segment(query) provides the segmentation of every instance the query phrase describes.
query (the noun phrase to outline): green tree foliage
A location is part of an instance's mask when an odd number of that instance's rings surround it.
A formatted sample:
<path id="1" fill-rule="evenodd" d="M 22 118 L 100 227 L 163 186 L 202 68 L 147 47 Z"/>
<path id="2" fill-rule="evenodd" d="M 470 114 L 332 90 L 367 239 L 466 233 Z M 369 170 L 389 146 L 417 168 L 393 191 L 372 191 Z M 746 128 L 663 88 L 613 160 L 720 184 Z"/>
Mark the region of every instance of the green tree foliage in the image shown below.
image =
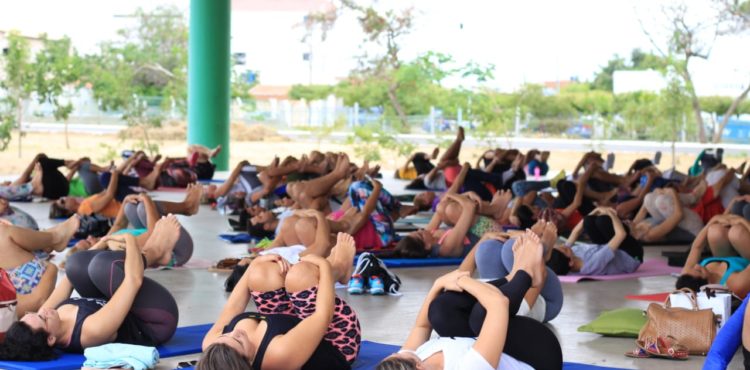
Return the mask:
<path id="1" fill-rule="evenodd" d="M 309 102 L 316 100 L 322 100 L 326 98 L 333 93 L 335 87 L 328 85 L 301 85 L 297 84 L 293 85 L 289 93 L 289 97 L 294 100 L 305 100 Z"/>
<path id="2" fill-rule="evenodd" d="M 66 88 L 73 88 L 80 78 L 81 66 L 81 60 L 71 45 L 70 39 L 66 37 L 59 40 L 49 40 L 45 34 L 41 36 L 44 48 L 35 55 L 34 69 L 35 81 L 34 91 L 40 103 L 50 103 L 53 107 L 53 114 L 56 120 L 65 122 L 65 131 L 66 147 L 69 148 L 68 129 L 67 121 L 70 114 L 73 110 L 73 105 L 68 101 L 64 103 Z"/>
<path id="3" fill-rule="evenodd" d="M 92 85 L 95 97 L 101 102 L 102 108 L 110 110 L 125 109 L 136 96 L 147 97 L 161 97 L 163 107 L 167 107 L 173 99 L 184 110 L 187 92 L 187 54 L 188 28 L 184 15 L 177 7 L 160 6 L 149 12 L 139 8 L 132 16 L 136 21 L 133 27 L 120 29 L 117 33 L 119 39 L 102 43 L 98 54 L 85 57 L 86 65 L 83 79 Z"/>
<path id="4" fill-rule="evenodd" d="M 6 93 L 0 104 L 1 111 L 0 116 L 0 150 L 5 150 L 10 142 L 12 128 L 19 128 L 19 156 L 21 156 L 22 120 L 25 102 L 31 95 L 33 91 L 34 71 L 29 41 L 17 32 L 11 31 L 7 38 L 7 52 L 2 61 L 5 74 L 5 78 L 0 82 L 0 86 Z"/>

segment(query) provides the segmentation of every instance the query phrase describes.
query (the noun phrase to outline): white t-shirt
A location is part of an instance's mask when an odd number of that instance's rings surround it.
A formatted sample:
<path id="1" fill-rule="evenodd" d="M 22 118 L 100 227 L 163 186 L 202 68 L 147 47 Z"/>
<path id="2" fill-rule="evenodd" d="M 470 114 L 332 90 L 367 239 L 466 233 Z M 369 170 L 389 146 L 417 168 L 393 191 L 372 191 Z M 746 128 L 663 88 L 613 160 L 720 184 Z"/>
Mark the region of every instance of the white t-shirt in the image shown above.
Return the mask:
<path id="1" fill-rule="evenodd" d="M 445 338 L 431 339 L 418 348 L 415 352 L 418 357 L 423 361 L 438 352 L 443 352 L 445 370 L 534 370 L 531 366 L 515 359 L 508 354 L 502 354 L 498 367 L 494 368 L 475 350 L 472 347 L 477 340 L 473 338 L 466 338 L 459 337 L 455 338 Z"/>

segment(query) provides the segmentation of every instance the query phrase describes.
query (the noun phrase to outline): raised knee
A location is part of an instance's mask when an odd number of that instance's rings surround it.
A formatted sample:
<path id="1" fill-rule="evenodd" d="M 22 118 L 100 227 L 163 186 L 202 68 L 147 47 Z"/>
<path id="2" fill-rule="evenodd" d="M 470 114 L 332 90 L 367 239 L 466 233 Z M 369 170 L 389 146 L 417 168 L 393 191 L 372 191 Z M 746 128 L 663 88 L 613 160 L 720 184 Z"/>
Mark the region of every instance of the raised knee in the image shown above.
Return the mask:
<path id="1" fill-rule="evenodd" d="M 305 290 L 318 285 L 319 279 L 319 272 L 318 267 L 313 264 L 306 262 L 299 262 L 290 268 L 290 269 L 286 276 L 285 285 L 288 292 L 296 292 Z"/>
<path id="2" fill-rule="evenodd" d="M 261 262 L 251 264 L 246 273 L 248 275 L 248 288 L 254 291 L 272 291 L 284 287 L 284 277 L 281 272 L 278 264 L 274 262 L 263 261 Z"/>
<path id="3" fill-rule="evenodd" d="M 746 240 L 742 240 L 747 238 L 748 236 L 748 232 L 746 228 L 744 226 L 740 225 L 734 225 L 732 226 L 731 226 L 728 232 L 728 238 L 733 241 L 739 241 L 746 242 Z"/>

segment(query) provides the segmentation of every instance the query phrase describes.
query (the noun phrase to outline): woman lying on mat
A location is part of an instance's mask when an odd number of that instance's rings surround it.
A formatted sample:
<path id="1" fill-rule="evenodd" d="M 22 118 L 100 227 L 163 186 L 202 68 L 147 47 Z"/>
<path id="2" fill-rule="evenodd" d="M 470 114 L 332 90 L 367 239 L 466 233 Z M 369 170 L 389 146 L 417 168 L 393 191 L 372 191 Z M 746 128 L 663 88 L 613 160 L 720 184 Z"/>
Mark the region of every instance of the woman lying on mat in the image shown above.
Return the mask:
<path id="1" fill-rule="evenodd" d="M 64 250 L 78 228 L 79 220 L 77 216 L 73 216 L 68 220 L 44 231 L 38 231 L 11 225 L 0 223 L 0 268 L 6 270 L 17 292 L 18 302 L 16 313 L 20 316 L 27 312 L 37 310 L 51 294 L 57 280 L 57 267 L 47 261 L 49 253 L 53 251 L 60 252 Z"/>
<path id="2" fill-rule="evenodd" d="M 394 251 L 395 254 L 404 258 L 449 257 L 465 256 L 486 232 L 502 231 L 501 225 L 491 218 L 477 214 L 478 202 L 466 196 L 447 192 L 438 206 L 434 215 L 427 227 L 411 233 L 398 242 Z M 438 229 L 443 222 L 453 226 L 446 230 Z"/>
<path id="3" fill-rule="evenodd" d="M 50 218 L 56 218 L 67 217 L 75 213 L 82 215 L 91 215 L 95 214 L 110 218 L 116 217 L 123 200 L 126 196 L 137 193 L 131 188 L 139 186 L 144 188 L 153 190 L 155 186 L 156 177 L 140 178 L 120 174 L 121 169 L 116 169 L 110 172 L 104 173 L 100 176 L 101 185 L 106 186 L 105 190 L 85 198 L 81 198 L 68 196 L 62 197 L 50 204 Z"/>
<path id="4" fill-rule="evenodd" d="M 24 211 L 16 207 L 10 206 L 8 199 L 0 197 L 0 222 L 9 224 L 34 230 L 38 230 L 38 224 L 32 216 Z"/>
<path id="5" fill-rule="evenodd" d="M 643 204 L 631 223 L 631 235 L 638 240 L 649 243 L 668 241 L 677 242 L 693 240 L 703 227 L 703 223 L 699 215 L 689 208 L 682 205 L 677 192 L 674 188 L 664 188 L 655 190 L 645 196 Z"/>
<path id="6" fill-rule="evenodd" d="M 423 176 L 430 172 L 436 166 L 430 162 L 436 159 L 439 154 L 439 147 L 436 147 L 430 155 L 423 152 L 412 153 L 403 166 L 396 170 L 393 178 L 407 180 L 414 180 L 418 177 Z"/>
<path id="7" fill-rule="evenodd" d="M 375 369 L 381 370 L 432 369 L 464 369 L 469 370 L 516 369 L 562 369 L 562 355 L 560 345 L 553 332 L 538 321 L 515 315 L 529 287 L 538 287 L 543 280 L 544 267 L 543 258 L 543 249 L 536 235 L 529 232 L 517 241 L 513 248 L 515 259 L 513 269 L 507 277 L 485 283 L 472 279 L 466 271 L 457 270 L 438 278 L 429 292 L 418 314 L 416 322 L 400 351 L 384 359 Z M 430 339 L 433 328 L 440 338 Z"/>
<path id="8" fill-rule="evenodd" d="M 502 278 L 508 275 L 512 269 L 514 262 L 513 246 L 517 241 L 520 231 L 508 233 L 486 233 L 480 242 L 475 246 L 458 269 L 472 273 L 476 270 L 480 279 L 491 280 Z M 555 318 L 560 312 L 563 302 L 563 294 L 561 285 L 558 276 L 547 266 L 544 281 L 541 286 L 529 289 L 521 305 L 519 315 L 527 316 L 541 322 L 546 322 Z M 556 227 L 552 222 L 539 221 L 530 230 L 537 235 L 546 251 L 554 247 L 558 236 Z"/>
<path id="9" fill-rule="evenodd" d="M 702 229 L 692 245 L 682 272 L 676 283 L 677 288 L 688 287 L 697 291 L 702 286 L 708 284 L 724 284 L 734 293 L 741 297 L 745 297 L 750 290 L 750 242 L 750 222 L 742 217 L 734 215 L 718 215 L 713 218 L 706 227 Z M 702 255 L 707 245 L 713 257 L 701 260 Z"/>
<path id="10" fill-rule="evenodd" d="M 359 352 L 361 331 L 356 314 L 348 304 L 335 295 L 334 282 L 347 284 L 352 271 L 352 259 L 355 247 L 351 236 L 341 233 L 328 259 L 312 254 L 305 255 L 300 262 L 292 266 L 279 255 L 268 255 L 255 258 L 230 296 L 219 318 L 206 335 L 203 342 L 203 354 L 196 369 L 278 369 L 283 368 L 302 369 L 350 369 Z M 252 298 L 259 312 L 246 313 L 245 309 Z"/>
<path id="11" fill-rule="evenodd" d="M 740 216 L 750 221 L 750 195 L 740 195 L 732 199 L 724 213 L 727 214 L 731 214 L 735 215 Z"/>
<path id="12" fill-rule="evenodd" d="M 133 235 L 124 235 L 125 251 L 109 251 L 93 250 L 76 253 L 68 261 L 66 275 L 37 313 L 28 313 L 10 327 L 0 351 L 0 358 L 7 360 L 32 361 L 42 361 L 56 358 L 55 348 L 74 353 L 83 353 L 84 349 L 114 342 L 153 346 L 159 345 L 169 340 L 175 332 L 178 321 L 178 306 L 169 291 L 159 284 L 144 276 L 145 261 L 136 244 Z M 71 298 L 74 289 L 82 298 Z"/>
<path id="13" fill-rule="evenodd" d="M 19 178 L 13 182 L 5 182 L 0 185 L 0 197 L 13 201 L 30 201 L 33 196 L 38 196 L 50 199 L 57 199 L 68 194 L 69 190 L 69 179 L 57 169 L 63 166 L 71 168 L 75 165 L 75 161 L 48 158 L 45 154 L 40 153 L 32 160 Z"/>
<path id="14" fill-rule="evenodd" d="M 618 218 L 615 210 L 611 208 L 597 208 L 580 222 L 573 231 L 565 244 L 551 249 L 547 258 L 547 264 L 557 275 L 565 275 L 571 272 L 587 275 L 604 275 L 632 273 L 637 270 L 643 260 L 643 248 L 640 242 L 636 240 L 628 234 L 627 228 Z M 575 243 L 582 232 L 586 233 L 593 244 Z"/>
<path id="15" fill-rule="evenodd" d="M 92 248 L 97 249 L 104 247 L 113 250 L 122 250 L 123 246 L 122 235 L 129 234 L 134 236 L 138 247 L 143 254 L 149 267 L 166 266 L 170 267 L 183 265 L 192 257 L 194 246 L 191 236 L 179 222 L 172 212 L 190 215 L 197 211 L 201 189 L 200 185 L 190 185 L 185 201 L 178 202 L 153 201 L 147 194 L 130 195 L 126 198 L 107 236 L 99 239 L 89 238 L 79 241 L 70 251 L 68 255 Z M 129 224 L 135 228 L 127 228 Z"/>

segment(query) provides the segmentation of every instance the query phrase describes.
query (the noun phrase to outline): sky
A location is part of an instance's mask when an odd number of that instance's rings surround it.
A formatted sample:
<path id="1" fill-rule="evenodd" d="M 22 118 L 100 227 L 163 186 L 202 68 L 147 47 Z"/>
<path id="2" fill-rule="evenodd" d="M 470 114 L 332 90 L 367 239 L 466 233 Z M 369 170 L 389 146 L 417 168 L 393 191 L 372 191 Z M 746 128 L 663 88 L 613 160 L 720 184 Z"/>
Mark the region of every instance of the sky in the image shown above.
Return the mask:
<path id="1" fill-rule="evenodd" d="M 587 81 L 615 54 L 627 56 L 632 49 L 654 50 L 641 25 L 652 33 L 660 47 L 664 46 L 664 17 L 660 18 L 662 5 L 673 0 L 461 0 L 378 0 L 378 7 L 399 9 L 410 5 L 415 8 L 417 16 L 413 33 L 406 37 L 402 49 L 405 60 L 431 50 L 448 53 L 461 62 L 472 60 L 484 64 L 495 64 L 495 80 L 489 84 L 496 86 L 516 86 L 524 82 L 566 80 L 574 76 Z M 27 34 L 46 32 L 52 36 L 69 35 L 80 52 L 92 52 L 100 41 L 114 38 L 116 29 L 126 26 L 131 19 L 116 16 L 130 14 L 139 6 L 149 8 L 159 4 L 174 4 L 187 13 L 190 2 L 186 0 L 65 0 L 0 0 L 0 30 L 18 29 Z M 750 59 L 749 37 L 722 38 L 714 45 L 709 62 L 697 61 L 693 67 L 698 80 L 727 83 L 750 80 L 750 65 L 742 62 Z M 340 34 L 332 40 L 348 47 L 359 44 L 362 37 L 355 20 L 349 19 L 338 23 L 334 31 Z M 704 5 L 711 0 L 686 0 L 695 14 L 706 14 Z M 339 65 L 343 76 L 353 65 L 352 58 L 342 58 Z M 352 48 L 352 56 L 358 53 Z"/>

